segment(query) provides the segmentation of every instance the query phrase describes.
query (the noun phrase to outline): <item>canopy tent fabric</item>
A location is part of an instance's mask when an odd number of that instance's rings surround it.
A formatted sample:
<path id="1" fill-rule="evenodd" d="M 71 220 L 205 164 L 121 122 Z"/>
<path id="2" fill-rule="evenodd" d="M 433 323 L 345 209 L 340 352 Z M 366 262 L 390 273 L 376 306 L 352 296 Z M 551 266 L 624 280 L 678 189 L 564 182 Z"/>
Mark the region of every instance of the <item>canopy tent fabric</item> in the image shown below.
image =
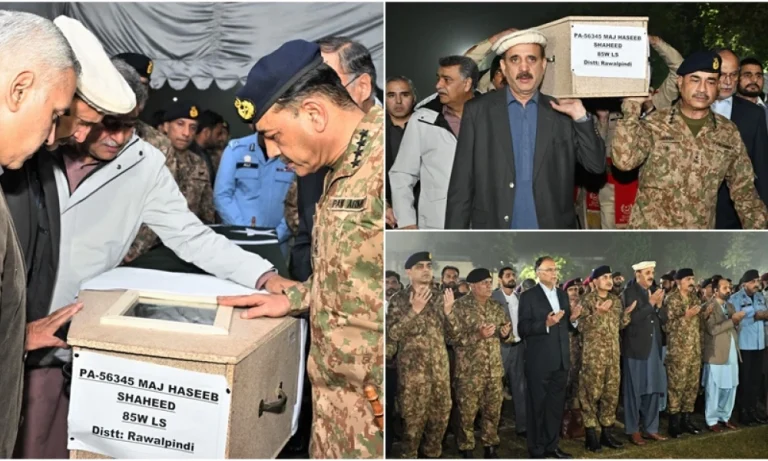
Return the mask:
<path id="1" fill-rule="evenodd" d="M 5 3 L 0 8 L 30 12 L 52 19 L 62 14 L 78 20 L 98 37 L 109 55 L 125 52 L 139 52 L 153 59 L 154 65 L 150 86 L 156 89 L 168 82 L 173 89 L 182 90 L 190 81 L 200 90 L 208 89 L 213 82 L 222 90 L 230 89 L 238 83 L 245 83 L 248 72 L 259 58 L 271 52 L 285 42 L 294 39 L 316 40 L 330 35 L 345 36 L 360 42 L 370 50 L 377 70 L 377 84 L 383 88 L 383 3 L 227 3 L 202 2 L 198 3 Z"/>

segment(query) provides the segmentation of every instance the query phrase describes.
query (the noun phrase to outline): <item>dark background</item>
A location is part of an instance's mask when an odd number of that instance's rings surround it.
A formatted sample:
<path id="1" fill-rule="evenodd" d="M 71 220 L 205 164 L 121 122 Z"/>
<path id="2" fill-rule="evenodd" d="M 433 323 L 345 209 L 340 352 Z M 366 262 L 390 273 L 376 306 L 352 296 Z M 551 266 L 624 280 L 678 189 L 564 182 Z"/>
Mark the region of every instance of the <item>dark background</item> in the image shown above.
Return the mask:
<path id="1" fill-rule="evenodd" d="M 463 53 L 472 46 L 503 30 L 513 27 L 523 29 L 537 26 L 568 16 L 643 16 L 649 18 L 649 33 L 660 37 L 673 46 L 685 56 L 693 51 L 723 46 L 732 48 L 742 57 L 754 55 L 761 59 L 768 57 L 768 8 L 765 4 L 745 3 L 476 3 L 388 3 L 386 5 L 386 76 L 405 75 L 413 80 L 420 95 L 425 96 L 433 93 L 438 59 L 443 56 Z M 652 84 L 655 88 L 667 74 L 666 67 L 656 53 L 651 51 Z"/>

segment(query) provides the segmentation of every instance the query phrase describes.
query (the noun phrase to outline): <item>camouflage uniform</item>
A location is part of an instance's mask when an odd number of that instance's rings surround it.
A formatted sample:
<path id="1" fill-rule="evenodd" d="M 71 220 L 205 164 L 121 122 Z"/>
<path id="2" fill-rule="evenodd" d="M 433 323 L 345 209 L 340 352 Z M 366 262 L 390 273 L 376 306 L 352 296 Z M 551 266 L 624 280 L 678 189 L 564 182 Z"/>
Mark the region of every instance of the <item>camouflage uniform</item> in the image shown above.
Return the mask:
<path id="1" fill-rule="evenodd" d="M 668 410 L 670 414 L 682 413 L 693 413 L 698 392 L 701 364 L 700 329 L 700 314 L 690 318 L 685 318 L 685 313 L 688 308 L 699 305 L 699 298 L 690 294 L 686 300 L 677 289 L 669 295 L 666 305 L 668 310 L 668 320 L 666 324 L 668 335 L 668 350 L 666 358 L 669 391 L 668 404 Z"/>
<path id="2" fill-rule="evenodd" d="M 745 229 L 765 229 L 768 222 L 768 213 L 754 186 L 754 170 L 736 126 L 729 120 L 713 112 L 708 115 L 706 123 L 695 138 L 679 113 L 680 105 L 656 111 L 643 120 L 639 118 L 642 105 L 632 101 L 623 101 L 622 108 L 625 117 L 619 121 L 612 146 L 613 164 L 621 170 L 628 171 L 640 166 L 639 185 L 636 201 L 632 209 L 629 228 L 654 228 L 703 229 L 714 228 L 717 192 L 724 179 L 728 185 L 733 202 Z"/>
<path id="3" fill-rule="evenodd" d="M 568 372 L 566 388 L 566 409 L 578 409 L 581 407 L 578 396 L 579 380 L 579 375 L 582 365 L 582 336 L 579 331 L 569 330 L 569 353 L 571 366 Z"/>
<path id="4" fill-rule="evenodd" d="M 619 330 L 630 324 L 630 316 L 625 316 L 621 300 L 615 295 L 609 292 L 606 298 L 600 298 L 597 292 L 591 292 L 585 296 L 582 302 L 583 311 L 577 327 L 581 334 L 583 342 L 583 352 L 578 392 L 585 428 L 595 428 L 599 424 L 604 427 L 611 427 L 615 422 L 619 395 L 620 377 L 620 361 Z M 608 299 L 613 302 L 610 311 L 598 314 L 597 306 Z M 598 416 L 598 401 L 600 406 Z"/>
<path id="5" fill-rule="evenodd" d="M 311 346 L 307 366 L 313 394 L 313 425 L 310 455 L 314 458 L 383 458 L 383 434 L 375 424 L 373 412 L 364 392 L 365 385 L 372 384 L 382 393 L 384 361 L 383 352 L 384 289 L 383 248 L 384 222 L 383 174 L 384 162 L 383 113 L 381 107 L 374 107 L 365 116 L 354 132 L 347 148 L 325 178 L 324 193 L 317 204 L 312 239 L 312 262 L 314 273 L 308 281 L 284 291 L 290 300 L 292 314 L 296 315 L 309 309 Z"/>
<path id="6" fill-rule="evenodd" d="M 455 361 L 454 382 L 458 407 L 461 420 L 461 430 L 457 437 L 460 450 L 473 450 L 475 445 L 474 432 L 474 421 L 480 406 L 482 406 L 482 419 L 481 440 L 485 447 L 499 445 L 498 428 L 502 403 L 502 377 L 504 373 L 501 355 L 500 328 L 508 322 L 504 309 L 498 302 L 490 298 L 482 306 L 471 293 L 457 300 L 454 305 L 455 316 L 458 320 L 458 330 L 448 338 L 455 350 Z M 478 331 L 482 324 L 496 324 L 496 333 L 487 339 L 480 339 Z M 514 335 L 510 332 L 509 337 L 502 340 L 508 343 L 514 342 Z"/>
<path id="7" fill-rule="evenodd" d="M 209 170 L 204 160 L 199 156 L 188 149 L 180 152 L 171 146 L 169 139 L 152 128 L 146 127 L 155 132 L 150 134 L 151 139 L 144 139 L 166 155 L 166 166 L 170 171 L 177 183 L 181 192 L 186 198 L 189 209 L 205 224 L 213 224 L 215 220 L 215 211 L 213 203 L 213 190 Z M 124 260 L 129 262 L 145 253 L 157 245 L 159 241 L 157 235 L 147 226 L 143 223 Z"/>
<path id="8" fill-rule="evenodd" d="M 292 235 L 297 235 L 298 233 L 299 222 L 298 203 L 298 195 L 297 178 L 295 177 L 286 194 L 284 202 L 285 206 L 284 212 L 284 216 L 286 223 L 290 230 Z"/>
<path id="9" fill-rule="evenodd" d="M 453 311 L 445 316 L 443 294 L 432 285 L 432 298 L 422 312 L 417 314 L 412 310 L 409 297 L 415 290 L 410 286 L 392 296 L 388 306 L 387 325 L 387 348 L 391 340 L 399 346 L 397 366 L 400 392 L 400 406 L 405 425 L 402 458 L 416 458 L 423 433 L 425 439 L 423 452 L 427 456 L 436 458 L 441 456 L 442 440 L 448 424 L 452 403 L 451 399 L 449 363 L 445 338 L 456 334 L 456 318 Z"/>

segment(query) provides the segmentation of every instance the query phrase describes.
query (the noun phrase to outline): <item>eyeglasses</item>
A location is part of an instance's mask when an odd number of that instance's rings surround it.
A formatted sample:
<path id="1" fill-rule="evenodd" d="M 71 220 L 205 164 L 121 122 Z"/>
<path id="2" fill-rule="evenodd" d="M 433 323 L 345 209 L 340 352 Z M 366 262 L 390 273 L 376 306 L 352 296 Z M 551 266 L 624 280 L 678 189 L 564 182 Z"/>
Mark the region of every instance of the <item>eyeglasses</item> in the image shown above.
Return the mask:
<path id="1" fill-rule="evenodd" d="M 358 79 L 362 74 L 351 74 L 355 76 L 348 82 L 343 86 L 346 88 Z"/>

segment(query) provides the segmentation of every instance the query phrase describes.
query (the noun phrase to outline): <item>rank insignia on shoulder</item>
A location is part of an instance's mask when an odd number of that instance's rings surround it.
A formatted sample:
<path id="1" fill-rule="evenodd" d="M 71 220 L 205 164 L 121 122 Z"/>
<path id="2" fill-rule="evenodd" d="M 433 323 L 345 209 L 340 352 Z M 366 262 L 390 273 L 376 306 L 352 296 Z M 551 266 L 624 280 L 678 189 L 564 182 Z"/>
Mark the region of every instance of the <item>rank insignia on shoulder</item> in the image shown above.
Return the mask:
<path id="1" fill-rule="evenodd" d="M 367 198 L 363 197 L 359 198 L 333 197 L 331 199 L 330 211 L 342 211 L 359 212 L 364 210 L 366 204 Z"/>
<path id="2" fill-rule="evenodd" d="M 249 146 L 249 151 L 254 152 L 256 148 L 256 144 L 255 143 L 251 143 Z"/>

